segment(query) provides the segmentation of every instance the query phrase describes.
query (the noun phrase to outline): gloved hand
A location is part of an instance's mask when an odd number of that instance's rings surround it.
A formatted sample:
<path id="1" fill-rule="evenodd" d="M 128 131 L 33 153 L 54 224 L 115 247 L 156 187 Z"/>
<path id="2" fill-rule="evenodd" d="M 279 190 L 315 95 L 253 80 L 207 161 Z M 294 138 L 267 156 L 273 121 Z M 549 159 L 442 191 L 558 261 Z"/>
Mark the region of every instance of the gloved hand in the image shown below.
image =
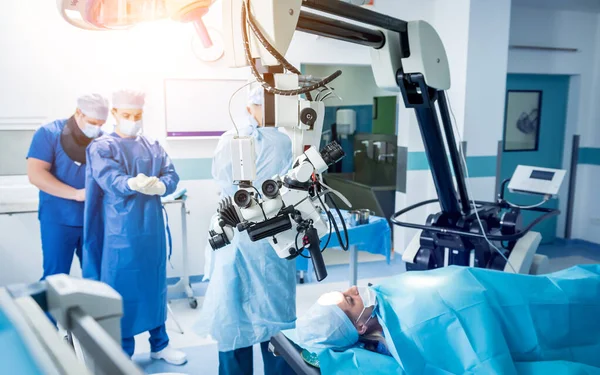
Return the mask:
<path id="1" fill-rule="evenodd" d="M 158 177 L 149 177 L 142 173 L 141 173 L 136 176 L 136 177 L 128 179 L 127 183 L 130 189 L 135 191 L 142 192 L 142 189 L 154 184 L 158 181 Z"/>
<path id="2" fill-rule="evenodd" d="M 158 179 L 156 177 L 156 181 L 147 185 L 139 191 L 140 193 L 148 195 L 154 195 L 163 196 L 166 192 L 166 187 L 164 183 Z"/>

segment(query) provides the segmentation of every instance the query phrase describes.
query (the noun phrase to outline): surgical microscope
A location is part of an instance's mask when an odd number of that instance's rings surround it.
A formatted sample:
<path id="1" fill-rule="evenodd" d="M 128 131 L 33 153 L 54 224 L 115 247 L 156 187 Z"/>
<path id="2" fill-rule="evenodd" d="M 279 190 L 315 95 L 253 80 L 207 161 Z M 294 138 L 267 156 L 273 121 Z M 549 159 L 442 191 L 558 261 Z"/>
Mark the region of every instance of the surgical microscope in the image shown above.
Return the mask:
<path id="1" fill-rule="evenodd" d="M 255 79 L 265 90 L 264 125 L 278 127 L 291 136 L 295 160 L 292 170 L 284 176 L 275 176 L 258 189 L 251 184 L 255 177 L 253 140 L 249 138 L 235 137 L 232 149 L 234 179 L 240 188 L 233 198 L 220 202 L 217 218 L 210 228 L 210 242 L 214 250 L 230 243 L 237 232 L 246 231 L 253 241 L 268 240 L 281 258 L 294 259 L 308 249 L 319 281 L 327 275 L 321 253 L 326 246 L 320 244 L 337 226 L 332 217 L 326 197 L 332 195 L 345 199 L 324 185 L 321 174 L 344 155 L 338 144 L 332 144 L 319 152 L 325 104 L 313 93 L 324 89 L 343 72 L 338 71 L 322 79 L 305 76 L 284 58 L 296 30 L 311 34 L 369 47 L 375 81 L 380 88 L 400 93 L 406 108 L 414 109 L 438 198 L 418 203 L 395 213 L 390 220 L 396 226 L 419 230 L 402 256 L 409 270 L 424 270 L 453 265 L 481 267 L 521 273 L 534 272 L 538 258 L 535 252 L 541 240 L 540 234 L 531 230 L 540 222 L 560 213 L 540 205 L 557 194 L 565 174 L 564 170 L 519 166 L 511 180 L 502 183 L 502 191 L 494 202 L 475 201 L 469 195 L 465 159 L 458 150 L 446 93 L 450 86 L 450 69 L 443 43 L 434 28 L 425 21 L 404 21 L 346 2 L 335 0 L 222 0 L 225 55 L 230 67 L 250 67 Z M 57 0 L 63 17 L 78 27 L 96 30 L 119 28 L 141 21 L 139 9 L 145 9 L 154 18 L 170 16 L 175 19 L 193 20 L 206 47 L 212 44 L 201 19 L 213 0 L 153 0 L 137 1 L 137 7 L 115 7 L 130 1 L 120 0 L 111 2 L 96 0 L 79 1 Z M 441 211 L 429 216 L 424 223 L 412 223 L 400 219 L 402 215 L 433 202 L 439 204 Z M 507 184 L 510 191 L 537 195 L 544 199 L 539 205 L 523 207 L 509 202 L 503 195 Z M 539 216 L 526 226 L 522 224 L 522 211 L 536 212 Z M 79 13 L 79 20 L 71 19 L 67 11 Z"/>

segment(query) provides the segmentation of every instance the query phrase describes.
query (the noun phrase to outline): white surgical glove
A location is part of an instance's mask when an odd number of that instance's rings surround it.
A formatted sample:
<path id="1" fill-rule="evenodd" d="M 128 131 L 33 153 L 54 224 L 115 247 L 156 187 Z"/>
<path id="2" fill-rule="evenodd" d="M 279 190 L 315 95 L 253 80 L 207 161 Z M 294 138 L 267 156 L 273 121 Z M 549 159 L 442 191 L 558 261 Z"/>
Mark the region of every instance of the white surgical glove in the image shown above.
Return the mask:
<path id="1" fill-rule="evenodd" d="M 135 191 L 142 192 L 143 189 L 154 184 L 158 181 L 158 177 L 149 177 L 142 173 L 141 173 L 136 176 L 136 177 L 128 179 L 127 183 L 130 189 Z"/>
<path id="2" fill-rule="evenodd" d="M 165 184 L 161 181 L 157 179 L 156 180 L 156 181 L 142 188 L 142 189 L 138 191 L 143 194 L 150 195 L 154 195 L 163 196 L 166 192 L 166 188 Z"/>

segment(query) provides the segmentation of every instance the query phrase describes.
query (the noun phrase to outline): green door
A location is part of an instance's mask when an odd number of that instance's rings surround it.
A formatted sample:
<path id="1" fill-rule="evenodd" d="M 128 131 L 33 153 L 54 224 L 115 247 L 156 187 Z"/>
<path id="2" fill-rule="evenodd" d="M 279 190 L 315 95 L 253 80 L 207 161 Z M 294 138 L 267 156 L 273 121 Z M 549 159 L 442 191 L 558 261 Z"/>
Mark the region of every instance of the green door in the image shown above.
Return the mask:
<path id="1" fill-rule="evenodd" d="M 507 78 L 507 90 L 504 133 L 503 137 L 504 149 L 502 156 L 501 176 L 502 180 L 510 178 L 518 165 L 527 165 L 558 169 L 562 168 L 567 103 L 568 99 L 569 81 L 569 76 L 545 75 L 532 75 L 510 74 Z M 548 243 L 553 242 L 556 236 L 557 218 L 553 217 L 538 224 L 534 229 L 542 234 L 542 243 Z M 510 202 L 525 206 L 535 204 L 541 201 L 541 196 L 518 194 L 509 193 L 507 189 L 505 197 Z M 526 226 L 539 215 L 531 212 L 523 212 L 523 221 Z M 558 208 L 558 197 L 546 203 L 543 207 Z"/>

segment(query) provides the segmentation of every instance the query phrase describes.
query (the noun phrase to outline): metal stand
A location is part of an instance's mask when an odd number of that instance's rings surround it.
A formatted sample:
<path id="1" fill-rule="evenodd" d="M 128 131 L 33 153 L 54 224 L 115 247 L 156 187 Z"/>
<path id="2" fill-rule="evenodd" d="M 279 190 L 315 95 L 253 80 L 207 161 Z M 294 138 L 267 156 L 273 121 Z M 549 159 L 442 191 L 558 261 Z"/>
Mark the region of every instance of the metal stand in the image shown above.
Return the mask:
<path id="1" fill-rule="evenodd" d="M 356 246 L 355 245 L 351 245 L 349 249 L 350 255 L 349 267 L 350 271 L 349 280 L 349 286 L 351 287 L 357 284 L 357 277 L 358 255 L 358 250 Z"/>
<path id="2" fill-rule="evenodd" d="M 183 273 L 178 282 L 175 284 L 168 287 L 168 292 L 173 293 L 183 291 L 187 296 L 189 305 L 192 309 L 196 309 L 198 305 L 197 299 L 194 296 L 190 281 L 188 266 L 189 263 L 188 258 L 187 226 L 187 214 L 189 214 L 188 210 L 187 210 L 185 197 L 174 201 L 164 202 L 163 205 L 176 204 L 181 204 L 181 215 L 182 237 L 182 253 Z"/>
<path id="3" fill-rule="evenodd" d="M 185 196 L 179 199 L 172 201 L 164 202 L 163 205 L 176 204 L 180 204 L 182 235 L 182 260 L 183 266 L 182 271 L 183 273 L 179 280 L 174 285 L 168 286 L 168 293 L 175 293 L 183 291 L 187 297 L 189 305 L 192 309 L 196 309 L 198 305 L 197 299 L 194 296 L 190 281 L 189 275 L 188 264 L 189 264 L 188 257 L 187 226 L 187 214 L 189 213 L 186 206 L 186 198 Z M 185 334 L 175 315 L 172 310 L 169 302 L 167 306 L 168 313 L 172 318 L 180 334 Z"/>
<path id="4" fill-rule="evenodd" d="M 176 326 L 180 334 L 184 334 L 184 332 L 178 321 L 175 316 L 173 312 L 169 303 L 167 303 L 168 314 L 170 314 L 171 315 Z"/>

